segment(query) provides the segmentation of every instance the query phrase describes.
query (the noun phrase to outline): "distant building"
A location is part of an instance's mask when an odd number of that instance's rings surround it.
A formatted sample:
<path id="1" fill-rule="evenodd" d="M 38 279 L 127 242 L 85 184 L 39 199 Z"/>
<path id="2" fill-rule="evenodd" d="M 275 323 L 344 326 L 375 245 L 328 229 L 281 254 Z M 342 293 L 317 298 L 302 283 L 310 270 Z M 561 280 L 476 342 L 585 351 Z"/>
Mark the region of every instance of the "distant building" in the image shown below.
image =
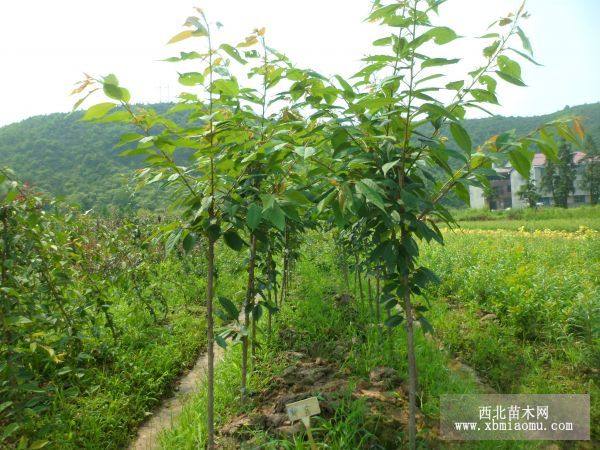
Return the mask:
<path id="1" fill-rule="evenodd" d="M 469 190 L 471 207 L 480 209 L 488 207 L 494 210 L 512 208 L 522 208 L 527 206 L 527 202 L 520 199 L 518 193 L 521 187 L 526 184 L 527 180 L 511 167 L 496 169 L 497 176 L 490 179 L 492 194 L 488 200 L 481 188 L 471 186 Z M 591 203 L 590 193 L 580 189 L 584 165 L 580 163 L 585 156 L 583 152 L 575 152 L 573 160 L 576 167 L 576 178 L 574 183 L 575 191 L 568 196 L 568 206 L 575 206 Z M 553 205 L 552 193 L 542 190 L 541 184 L 546 168 L 546 156 L 542 154 L 536 154 L 533 159 L 530 177 L 541 196 L 540 202 L 547 206 Z"/>

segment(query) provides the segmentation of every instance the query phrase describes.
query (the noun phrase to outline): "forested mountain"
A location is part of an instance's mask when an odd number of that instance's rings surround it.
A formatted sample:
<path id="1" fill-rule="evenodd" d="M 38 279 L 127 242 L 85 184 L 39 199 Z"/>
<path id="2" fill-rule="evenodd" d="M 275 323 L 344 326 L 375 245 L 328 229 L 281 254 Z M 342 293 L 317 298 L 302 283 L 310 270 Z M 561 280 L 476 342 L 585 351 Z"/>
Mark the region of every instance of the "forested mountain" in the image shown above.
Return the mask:
<path id="1" fill-rule="evenodd" d="M 467 120 L 465 125 L 475 143 L 479 144 L 491 136 L 498 133 L 514 129 L 520 135 L 528 133 L 536 127 L 541 124 L 566 115 L 582 116 L 586 133 L 590 134 L 597 142 L 600 138 L 600 103 L 594 103 L 592 104 L 585 104 L 572 107 L 565 107 L 563 110 L 550 114 L 539 116 L 522 117 L 518 116 L 498 116 L 480 119 Z"/>
<path id="2" fill-rule="evenodd" d="M 83 113 L 78 112 L 70 114 L 60 113 L 34 117 L 0 128 L 0 166 L 7 166 L 13 169 L 21 180 L 41 189 L 66 198 L 86 209 L 94 207 L 100 211 L 112 207 L 127 208 L 152 208 L 156 206 L 156 192 L 146 192 L 131 197 L 132 190 L 127 181 L 131 172 L 138 164 L 137 159 L 119 157 L 120 149 L 113 148 L 126 128 L 121 125 L 111 124 L 96 124 L 79 121 Z M 526 117 L 506 117 L 500 116 L 466 121 L 466 127 L 471 134 L 475 143 L 481 143 L 485 138 L 514 128 L 518 134 L 525 134 L 544 122 L 566 114 L 578 115 L 585 118 L 586 131 L 600 142 L 600 102 L 567 108 L 549 115 Z M 168 108 L 169 104 L 160 104 L 153 107 L 163 111 Z"/>

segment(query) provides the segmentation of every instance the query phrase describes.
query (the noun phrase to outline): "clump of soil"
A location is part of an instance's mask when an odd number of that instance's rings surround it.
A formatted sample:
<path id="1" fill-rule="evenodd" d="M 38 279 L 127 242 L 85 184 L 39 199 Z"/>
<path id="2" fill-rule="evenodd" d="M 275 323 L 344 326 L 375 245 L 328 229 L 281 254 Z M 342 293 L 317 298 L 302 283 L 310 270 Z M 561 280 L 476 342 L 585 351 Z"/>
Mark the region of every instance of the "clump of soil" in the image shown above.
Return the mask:
<path id="1" fill-rule="evenodd" d="M 303 353 L 289 352 L 284 355 L 287 366 L 280 376 L 274 378 L 268 389 L 255 396 L 255 408 L 249 413 L 240 414 L 221 428 L 218 443 L 220 448 L 226 449 L 241 448 L 243 443 L 251 445 L 252 431 L 265 431 L 278 439 L 304 433 L 304 427 L 301 422 L 290 423 L 285 408 L 286 404 L 305 399 L 316 395 L 319 399 L 321 411 L 320 417 L 326 420 L 332 419 L 343 401 L 350 399 L 363 399 L 366 406 L 366 414 L 363 428 L 377 437 L 368 448 L 399 448 L 400 442 L 401 430 L 406 429 L 408 421 L 408 401 L 404 380 L 394 369 L 387 367 L 376 367 L 370 373 L 368 380 L 349 380 L 351 374 L 340 370 L 336 362 L 326 360 L 319 357 L 315 358 Z M 423 416 L 418 412 L 417 421 L 420 430 L 424 425 Z"/>

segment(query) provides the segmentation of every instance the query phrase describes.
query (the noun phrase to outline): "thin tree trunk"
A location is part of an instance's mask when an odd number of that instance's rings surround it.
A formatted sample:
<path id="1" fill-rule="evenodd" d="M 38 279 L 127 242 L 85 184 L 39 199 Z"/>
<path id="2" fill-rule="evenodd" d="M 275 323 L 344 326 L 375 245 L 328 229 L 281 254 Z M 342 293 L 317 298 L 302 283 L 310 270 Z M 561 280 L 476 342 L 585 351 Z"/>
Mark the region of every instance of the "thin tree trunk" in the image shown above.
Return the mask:
<path id="1" fill-rule="evenodd" d="M 287 287 L 287 280 L 288 272 L 287 274 L 288 254 L 287 244 L 286 242 L 286 246 L 284 249 L 284 257 L 282 271 L 283 271 L 282 276 L 281 290 L 280 297 L 280 305 L 283 305 L 284 300 L 286 295 Z"/>
<path id="2" fill-rule="evenodd" d="M 268 312 L 268 331 L 269 337 L 271 336 L 272 332 L 272 318 L 271 305 L 272 297 L 270 287 L 267 291 L 267 296 L 269 305 Z"/>
<path id="3" fill-rule="evenodd" d="M 356 261 L 357 258 L 355 254 L 355 261 L 353 275 L 354 275 L 353 286 L 353 294 L 356 299 L 358 296 L 357 292 L 358 278 L 358 269 Z"/>
<path id="4" fill-rule="evenodd" d="M 408 388 L 409 392 L 409 448 L 412 450 L 416 449 L 416 401 L 417 379 L 417 372 L 414 341 L 413 316 L 410 290 L 408 272 L 404 277 L 405 292 L 404 295 L 404 307 L 406 318 L 407 342 L 408 367 L 409 375 L 409 384 Z"/>
<path id="5" fill-rule="evenodd" d="M 380 281 L 380 277 L 379 272 L 377 272 L 376 279 L 376 297 L 375 301 L 376 311 L 376 322 L 378 327 L 378 329 L 381 323 L 381 315 L 380 298 L 381 292 Z"/>
<path id="6" fill-rule="evenodd" d="M 273 293 L 275 301 L 275 304 L 278 308 L 280 305 L 280 303 L 278 303 L 278 291 L 277 276 L 277 272 L 276 265 L 272 262 L 271 267 L 273 271 L 272 277 L 273 289 Z"/>
<path id="7" fill-rule="evenodd" d="M 364 296 L 362 282 L 362 278 L 360 268 L 359 259 L 358 254 L 355 254 L 355 258 L 356 270 L 358 282 L 359 292 L 359 296 L 361 304 L 365 303 L 364 302 Z"/>
<path id="8" fill-rule="evenodd" d="M 372 320 L 372 319 L 374 315 L 373 301 L 372 290 L 371 277 L 367 276 L 367 284 L 369 308 L 369 312 Z"/>
<path id="9" fill-rule="evenodd" d="M 250 252 L 248 268 L 248 278 L 246 295 L 243 307 L 244 321 L 244 326 L 248 331 L 249 321 L 249 315 L 248 310 L 254 295 L 254 285 L 255 277 L 254 273 L 255 269 L 256 249 L 256 238 L 254 234 L 252 234 L 250 242 Z M 248 351 L 248 336 L 246 335 L 242 337 L 242 352 L 241 385 L 241 392 L 242 400 L 246 399 L 247 385 Z"/>
<path id="10" fill-rule="evenodd" d="M 387 332 L 388 338 L 387 338 L 389 354 L 390 360 L 393 360 L 394 353 L 393 352 L 394 348 L 393 343 L 393 328 L 386 325 L 385 324 L 385 328 L 387 328 Z M 391 308 L 386 308 L 386 315 L 387 321 L 389 321 L 391 317 Z"/>
<path id="11" fill-rule="evenodd" d="M 253 368 L 255 364 L 256 350 L 256 335 L 257 321 L 255 317 L 254 311 L 254 307 L 253 309 L 252 318 L 252 322 L 251 343 L 251 352 L 252 366 Z"/>
<path id="12" fill-rule="evenodd" d="M 341 246 L 342 256 L 342 270 L 344 278 L 346 294 L 350 294 L 349 274 L 346 253 L 344 248 L 342 244 Z"/>
<path id="13" fill-rule="evenodd" d="M 214 340 L 214 323 L 213 319 L 214 275 L 214 241 L 209 237 L 207 257 L 207 302 L 206 306 L 207 318 L 207 353 L 208 357 L 207 378 L 208 387 L 207 398 L 207 449 L 212 450 L 215 448 L 214 441 L 214 350 L 213 346 Z"/>

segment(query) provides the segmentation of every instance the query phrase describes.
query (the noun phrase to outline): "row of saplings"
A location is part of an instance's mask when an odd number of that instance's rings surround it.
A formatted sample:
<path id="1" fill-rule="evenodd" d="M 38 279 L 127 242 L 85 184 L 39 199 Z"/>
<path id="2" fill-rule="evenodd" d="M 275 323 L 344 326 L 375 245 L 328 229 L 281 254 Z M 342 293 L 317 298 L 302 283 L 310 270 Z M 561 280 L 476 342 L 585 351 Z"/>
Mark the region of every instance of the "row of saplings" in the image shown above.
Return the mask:
<path id="1" fill-rule="evenodd" d="M 90 369 L 102 365 L 109 367 L 118 354 L 124 330 L 114 316 L 114 292 L 118 292 L 134 305 L 144 309 L 155 325 L 164 322 L 169 311 L 165 296 L 156 281 L 155 269 L 164 258 L 164 248 L 145 242 L 151 225 L 113 218 L 107 219 L 84 215 L 28 186 L 18 183 L 10 170 L 0 167 L 0 328 L 2 336 L 0 374 L 3 381 L 0 385 L 0 424 L 3 430 L 0 436 L 0 446 L 24 446 L 47 445 L 45 440 L 30 442 L 27 436 L 38 430 L 40 417 L 52 408 L 56 398 L 75 398 L 93 382 Z"/>
<path id="2" fill-rule="evenodd" d="M 318 224 L 339 229 L 351 249 L 360 243 L 363 265 L 380 274 L 381 290 L 389 327 L 404 323 L 407 335 L 409 410 L 409 448 L 416 448 L 416 370 L 413 323 L 416 318 L 412 296 L 437 277 L 429 270 L 417 264 L 419 240 L 444 242 L 438 223 L 453 224 L 453 218 L 442 202 L 451 193 L 468 202 L 468 186 L 487 187 L 494 168 L 509 163 L 526 178 L 536 149 L 554 160 L 557 153 L 556 134 L 578 145 L 585 136 L 577 119 L 566 118 L 542 125 L 523 137 L 506 131 L 476 146 L 462 124 L 467 110 L 486 111 L 486 105 L 498 105 L 497 89 L 503 83 L 524 86 L 520 61 L 534 61 L 532 46 L 519 24 L 529 16 L 523 7 L 493 23 L 482 38 L 481 63 L 465 69 L 462 79 L 448 79 L 446 66 L 458 64 L 461 59 L 436 56 L 437 49 L 460 38 L 450 27 L 435 25 L 443 0 L 402 0 L 388 3 L 376 0 L 367 19 L 380 24 L 383 31 L 360 70 L 350 78 L 324 76 L 313 70 L 297 68 L 286 56 L 267 45 L 265 28 L 257 29 L 237 45 L 217 42 L 221 23 L 215 27 L 200 9 L 186 20 L 184 29 L 169 41 L 201 43 L 166 60 L 184 66 L 177 78 L 185 90 L 171 109 L 162 115 L 150 108 L 133 105 L 129 91 L 120 85 L 116 76 L 86 77 L 73 92 L 82 95 L 76 106 L 93 93 L 102 91 L 108 100 L 88 108 L 84 120 L 127 123 L 132 131 L 121 136 L 122 153 L 143 159 L 143 167 L 134 176 L 142 184 L 157 184 L 171 188 L 177 220 L 159 230 L 170 242 L 179 241 L 190 251 L 201 237 L 207 260 L 206 294 L 208 355 L 206 447 L 214 448 L 214 325 L 213 316 L 215 243 L 220 240 L 237 250 L 247 249 L 248 283 L 239 331 L 242 348 L 242 395 L 245 395 L 251 316 L 266 308 L 270 315 L 275 310 L 274 255 L 283 251 L 284 261 L 291 261 L 289 239 L 299 239 L 305 228 Z M 221 300 L 230 320 L 239 313 L 230 300 Z M 284 262 L 283 278 L 287 276 L 289 262 Z M 254 300 L 257 293 L 262 299 L 259 307 Z"/>

